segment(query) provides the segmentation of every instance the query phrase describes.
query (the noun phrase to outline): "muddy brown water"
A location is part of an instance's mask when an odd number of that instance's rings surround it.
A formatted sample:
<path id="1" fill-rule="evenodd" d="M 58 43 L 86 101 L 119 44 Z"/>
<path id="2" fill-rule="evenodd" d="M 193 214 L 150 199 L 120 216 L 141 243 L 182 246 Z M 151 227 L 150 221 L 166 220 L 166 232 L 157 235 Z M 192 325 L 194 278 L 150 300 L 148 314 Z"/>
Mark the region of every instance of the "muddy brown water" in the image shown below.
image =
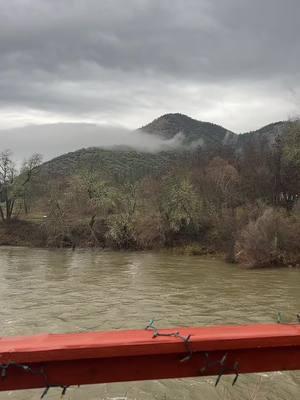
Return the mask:
<path id="1" fill-rule="evenodd" d="M 276 316 L 279 311 L 287 321 L 295 321 L 300 308 L 300 269 L 283 269 L 245 270 L 238 266 L 226 264 L 217 259 L 198 257 L 178 256 L 162 253 L 141 253 L 107 252 L 84 250 L 51 250 L 1 247 L 0 252 L 0 301 L 1 335 L 24 335 L 45 332 L 69 332 L 137 328 L 144 328 L 149 319 L 156 318 L 158 327 L 199 326 L 222 324 L 267 323 L 276 321 Z M 129 399 L 145 400 L 152 399 L 163 400 L 202 399 L 206 400 L 225 399 L 259 400 L 264 399 L 300 399 L 300 372 L 277 372 L 277 373 L 242 375 L 235 386 L 231 386 L 232 377 L 224 377 L 216 389 L 214 378 L 198 378 L 85 386 L 69 388 L 64 399 L 84 400 Z M 41 390 L 0 393 L 0 399 L 40 399 Z M 60 391 L 52 388 L 45 399 L 60 399 Z"/>

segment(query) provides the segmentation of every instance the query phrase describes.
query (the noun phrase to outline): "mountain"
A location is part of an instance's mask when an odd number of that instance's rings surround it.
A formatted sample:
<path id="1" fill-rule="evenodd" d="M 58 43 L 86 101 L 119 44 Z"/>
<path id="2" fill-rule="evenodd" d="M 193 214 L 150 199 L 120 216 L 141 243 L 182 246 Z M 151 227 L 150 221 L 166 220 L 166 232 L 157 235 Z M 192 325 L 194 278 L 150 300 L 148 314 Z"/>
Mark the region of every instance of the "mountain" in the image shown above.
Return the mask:
<path id="1" fill-rule="evenodd" d="M 247 146 L 271 146 L 277 135 L 283 135 L 290 122 L 282 121 L 270 124 L 256 131 L 239 134 L 232 132 L 221 126 L 208 122 L 198 121 L 182 114 L 176 113 L 162 116 L 132 133 L 136 137 L 141 139 L 132 141 L 126 146 L 115 146 L 109 149 L 94 147 L 85 148 L 64 154 L 44 163 L 41 168 L 46 175 L 55 176 L 71 175 L 83 168 L 91 168 L 100 170 L 105 174 L 120 180 L 131 178 L 136 179 L 151 173 L 158 174 L 163 170 L 167 170 L 174 161 L 189 159 L 192 152 L 201 147 L 202 151 L 208 153 L 212 156 L 219 153 L 224 147 L 230 147 L 232 151 L 237 151 L 240 155 Z M 141 143 L 146 142 L 150 144 L 149 137 L 155 139 L 156 146 L 155 150 L 147 151 L 137 147 L 136 142 Z M 101 135 L 97 142 L 101 147 Z M 161 151 L 156 150 L 158 145 L 160 146 Z M 165 143 L 172 146 L 165 148 Z"/>
<path id="2" fill-rule="evenodd" d="M 221 126 L 208 122 L 199 121 L 191 118 L 183 114 L 177 113 L 166 114 L 156 119 L 150 123 L 140 128 L 140 131 L 159 136 L 165 139 L 171 139 L 180 133 L 183 137 L 183 144 L 189 145 L 190 144 L 202 143 L 211 146 L 223 144 L 226 142 L 234 142 L 237 135 Z"/>
<path id="3" fill-rule="evenodd" d="M 208 122 L 199 121 L 178 112 L 173 114 L 165 114 L 139 129 L 141 131 L 156 135 L 169 140 L 173 138 L 178 134 L 182 134 L 184 138 L 182 143 L 191 144 L 199 142 L 209 146 L 228 145 L 235 147 L 239 149 L 249 144 L 259 145 L 267 142 L 270 146 L 274 141 L 276 136 L 284 134 L 289 125 L 289 121 L 281 121 L 269 124 L 255 131 L 237 134 L 219 125 Z"/>
<path id="4" fill-rule="evenodd" d="M 238 148 L 242 148 L 248 145 L 254 145 L 258 146 L 267 145 L 271 146 L 274 142 L 276 137 L 283 135 L 286 131 L 289 125 L 289 121 L 281 121 L 269 124 L 255 131 L 248 132 L 240 135 L 238 135 L 237 146 Z"/>

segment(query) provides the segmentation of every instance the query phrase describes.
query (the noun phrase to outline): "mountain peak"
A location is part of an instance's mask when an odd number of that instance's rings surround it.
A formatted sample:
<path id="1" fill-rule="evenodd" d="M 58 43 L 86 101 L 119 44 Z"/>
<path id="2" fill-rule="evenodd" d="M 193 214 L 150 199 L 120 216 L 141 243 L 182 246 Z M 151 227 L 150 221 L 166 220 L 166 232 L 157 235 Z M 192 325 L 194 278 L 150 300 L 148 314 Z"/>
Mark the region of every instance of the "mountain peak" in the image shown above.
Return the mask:
<path id="1" fill-rule="evenodd" d="M 234 135 L 234 133 L 230 132 L 221 126 L 208 122 L 199 121 L 181 113 L 169 113 L 161 116 L 141 128 L 142 131 L 162 137 L 165 139 L 171 139 L 179 133 L 184 134 L 186 143 L 190 143 L 202 139 L 207 144 L 219 142 L 222 142 L 225 136 L 229 134 Z"/>
<path id="2" fill-rule="evenodd" d="M 190 117 L 185 114 L 179 113 L 166 113 L 155 119 L 155 120 L 152 122 L 161 120 L 170 121 L 177 121 L 182 120 L 191 121 L 195 121 L 200 122 Z"/>

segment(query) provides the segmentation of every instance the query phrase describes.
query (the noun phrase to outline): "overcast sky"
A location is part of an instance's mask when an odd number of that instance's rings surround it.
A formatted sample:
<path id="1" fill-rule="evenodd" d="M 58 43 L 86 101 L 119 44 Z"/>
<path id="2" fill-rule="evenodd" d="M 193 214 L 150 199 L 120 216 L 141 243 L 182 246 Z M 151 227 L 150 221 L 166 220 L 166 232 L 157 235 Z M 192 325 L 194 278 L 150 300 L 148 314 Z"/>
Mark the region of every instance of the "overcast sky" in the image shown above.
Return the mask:
<path id="1" fill-rule="evenodd" d="M 172 112 L 181 112 L 198 119 L 218 123 L 236 132 L 241 132 L 258 128 L 267 123 L 299 115 L 300 97 L 300 0 L 8 0 L 0 0 L 0 129 L 31 124 L 66 122 L 88 122 L 136 128 L 165 113 Z"/>

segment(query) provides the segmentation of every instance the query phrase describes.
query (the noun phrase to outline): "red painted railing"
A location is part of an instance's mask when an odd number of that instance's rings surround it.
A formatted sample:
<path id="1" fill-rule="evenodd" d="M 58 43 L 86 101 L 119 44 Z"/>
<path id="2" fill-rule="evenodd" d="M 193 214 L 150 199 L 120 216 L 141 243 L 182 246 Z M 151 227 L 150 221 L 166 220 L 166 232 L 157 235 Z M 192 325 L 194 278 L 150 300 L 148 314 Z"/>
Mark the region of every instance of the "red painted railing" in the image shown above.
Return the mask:
<path id="1" fill-rule="evenodd" d="M 239 326 L 227 326 L 157 330 L 151 323 L 146 330 L 119 331 L 92 333 L 64 334 L 50 334 L 27 337 L 0 337 L 0 390 L 13 390 L 35 388 L 61 386 L 65 392 L 67 386 L 100 383 L 142 380 L 178 378 L 217 375 L 217 383 L 223 374 L 233 374 L 235 382 L 239 374 L 248 373 L 300 369 L 300 324 L 290 325 L 279 324 Z"/>

